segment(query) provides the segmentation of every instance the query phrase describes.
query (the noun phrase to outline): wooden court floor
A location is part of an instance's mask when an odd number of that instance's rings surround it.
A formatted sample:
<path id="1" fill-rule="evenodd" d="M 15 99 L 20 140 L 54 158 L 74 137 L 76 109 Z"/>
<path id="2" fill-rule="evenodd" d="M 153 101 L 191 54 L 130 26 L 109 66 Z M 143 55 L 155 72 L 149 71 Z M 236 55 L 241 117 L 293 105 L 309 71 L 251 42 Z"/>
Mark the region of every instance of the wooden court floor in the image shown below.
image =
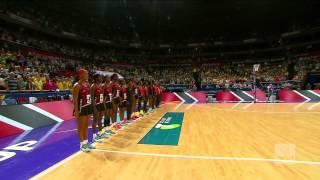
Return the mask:
<path id="1" fill-rule="evenodd" d="M 115 136 L 97 145 L 97 150 L 90 153 L 79 152 L 62 162 L 35 177 L 37 179 L 107 179 L 116 180 L 120 179 L 127 180 L 133 179 L 144 180 L 160 179 L 167 180 L 172 180 L 231 179 L 314 179 L 320 180 L 320 104 L 307 103 L 303 104 L 198 104 L 192 105 L 182 104 L 166 104 L 152 114 L 122 130 Z M 166 146 L 137 144 L 142 137 L 153 127 L 166 112 L 176 112 L 184 112 L 184 119 L 178 146 Z"/>

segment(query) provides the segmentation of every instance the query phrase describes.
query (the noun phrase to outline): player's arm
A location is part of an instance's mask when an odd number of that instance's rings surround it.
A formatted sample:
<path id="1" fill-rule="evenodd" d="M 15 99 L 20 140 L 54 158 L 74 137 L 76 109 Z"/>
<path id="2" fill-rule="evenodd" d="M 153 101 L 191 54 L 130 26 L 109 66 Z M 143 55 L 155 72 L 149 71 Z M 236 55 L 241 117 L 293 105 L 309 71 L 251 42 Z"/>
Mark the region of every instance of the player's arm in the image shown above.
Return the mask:
<path id="1" fill-rule="evenodd" d="M 72 90 L 73 101 L 74 107 L 74 115 L 77 119 L 79 116 L 79 94 L 80 88 L 79 84 L 75 84 Z"/>

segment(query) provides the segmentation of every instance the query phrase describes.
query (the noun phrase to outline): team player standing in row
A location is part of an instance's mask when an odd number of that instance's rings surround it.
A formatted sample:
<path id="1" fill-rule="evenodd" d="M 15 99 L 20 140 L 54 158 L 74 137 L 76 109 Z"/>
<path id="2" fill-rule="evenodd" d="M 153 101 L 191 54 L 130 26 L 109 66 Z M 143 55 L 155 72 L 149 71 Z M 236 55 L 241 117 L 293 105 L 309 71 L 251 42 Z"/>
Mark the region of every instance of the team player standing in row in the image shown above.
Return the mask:
<path id="1" fill-rule="evenodd" d="M 126 84 L 126 81 L 122 79 L 119 84 L 119 79 L 117 74 L 112 74 L 111 79 L 106 75 L 103 80 L 101 75 L 97 74 L 93 75 L 93 82 L 90 88 L 88 81 L 88 72 L 84 69 L 80 69 L 78 73 L 78 79 L 80 80 L 75 83 L 73 88 L 74 114 L 77 120 L 78 126 L 78 133 L 80 144 L 80 149 L 85 152 L 89 152 L 95 148 L 92 144 L 88 142 L 88 131 L 89 117 L 93 115 L 92 129 L 93 135 L 93 142 L 101 142 L 101 140 L 115 134 L 115 131 L 124 126 L 128 125 L 133 118 L 138 105 L 138 110 L 146 113 L 159 106 L 161 97 L 161 91 L 158 82 L 146 81 L 144 84 L 141 80 L 137 86 L 135 80 L 129 80 Z M 118 111 L 121 123 L 117 123 Z M 104 115 L 103 124 L 102 123 L 102 115 Z M 127 115 L 125 119 L 125 111 Z"/>

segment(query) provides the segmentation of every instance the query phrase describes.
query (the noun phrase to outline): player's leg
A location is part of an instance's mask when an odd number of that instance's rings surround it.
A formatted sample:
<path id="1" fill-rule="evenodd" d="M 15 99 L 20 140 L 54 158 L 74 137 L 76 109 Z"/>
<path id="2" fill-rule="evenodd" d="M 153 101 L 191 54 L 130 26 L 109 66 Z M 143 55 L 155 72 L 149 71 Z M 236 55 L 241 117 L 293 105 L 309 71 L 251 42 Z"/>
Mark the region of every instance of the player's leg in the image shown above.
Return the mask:
<path id="1" fill-rule="evenodd" d="M 126 109 L 127 113 L 127 119 L 130 120 L 131 120 L 131 116 L 133 111 L 131 110 L 133 109 L 132 106 L 134 97 L 131 98 L 130 97 L 127 103 Z"/>
<path id="2" fill-rule="evenodd" d="M 142 97 L 139 97 L 138 102 L 138 110 L 140 113 L 141 109 L 142 101 Z"/>
<path id="3" fill-rule="evenodd" d="M 161 95 L 157 95 L 156 98 L 156 106 L 158 109 L 161 103 Z"/>
<path id="4" fill-rule="evenodd" d="M 112 105 L 112 115 L 111 120 L 112 118 L 112 125 L 113 123 L 112 127 L 116 130 L 121 128 L 120 124 L 117 124 L 117 115 L 119 107 L 119 104 L 118 103 L 114 101 Z"/>
<path id="5" fill-rule="evenodd" d="M 82 129 L 81 130 L 81 140 L 82 138 L 81 150 L 84 152 L 90 152 L 91 150 L 91 149 L 88 143 L 88 124 L 89 116 L 80 116 L 79 119 L 79 124 Z"/>
<path id="6" fill-rule="evenodd" d="M 153 105 L 153 96 L 151 94 L 149 97 L 149 110 L 152 110 L 154 108 Z"/>
<path id="7" fill-rule="evenodd" d="M 106 137 L 110 135 L 115 134 L 112 130 L 111 132 L 110 126 L 112 123 L 112 122 L 110 123 L 111 118 L 112 114 L 112 106 L 111 102 L 108 102 L 106 105 L 104 113 L 104 120 L 105 134 L 104 136 Z"/>
<path id="8" fill-rule="evenodd" d="M 110 124 L 110 109 L 108 109 L 106 108 L 104 112 L 104 128 L 108 127 Z"/>
<path id="9" fill-rule="evenodd" d="M 155 109 L 157 105 L 157 96 L 155 94 L 153 97 L 153 109 Z"/>
<path id="10" fill-rule="evenodd" d="M 84 145 L 83 140 L 84 142 L 83 131 L 83 121 L 82 123 L 83 119 L 84 118 L 79 117 L 77 120 L 77 124 L 78 136 L 80 144 L 80 148 L 81 150 L 83 143 Z"/>
<path id="11" fill-rule="evenodd" d="M 83 135 L 85 144 L 86 144 L 87 148 L 91 149 L 95 149 L 95 148 L 90 142 L 89 144 L 88 137 L 89 119 L 89 116 L 86 116 L 84 119 L 83 123 L 84 129 Z"/>
<path id="12" fill-rule="evenodd" d="M 114 102 L 112 102 L 112 106 L 111 117 L 111 124 L 115 123 L 116 121 L 116 119 L 118 108 L 117 104 Z"/>
<path id="13" fill-rule="evenodd" d="M 148 101 L 148 97 L 145 97 L 143 101 L 144 101 L 143 104 L 144 102 L 143 106 L 143 110 L 146 114 L 147 110 L 148 105 L 147 107 Z"/>
<path id="14" fill-rule="evenodd" d="M 131 105 L 131 113 L 134 113 L 136 111 L 137 103 L 137 98 L 135 97 L 133 97 Z"/>
<path id="15" fill-rule="evenodd" d="M 119 110 L 120 112 L 119 113 L 121 123 L 124 119 L 124 117 L 125 109 L 124 102 L 123 101 L 120 105 Z"/>
<path id="16" fill-rule="evenodd" d="M 95 113 L 94 111 L 92 126 L 92 131 L 93 135 L 92 140 L 94 142 L 101 142 L 101 138 L 99 133 L 100 131 L 101 128 L 102 130 L 100 115 L 99 117 L 100 112 L 98 112 L 98 109 Z M 98 129 L 98 132 L 97 129 L 97 123 L 99 127 L 100 126 Z"/>
<path id="17" fill-rule="evenodd" d="M 100 103 L 98 106 L 98 113 L 97 117 L 98 116 L 97 118 L 98 122 L 97 120 L 98 126 L 98 130 L 100 131 L 98 131 L 100 138 L 107 138 L 104 136 L 102 136 L 103 131 L 102 133 L 103 128 L 102 123 L 102 115 L 105 109 L 105 107 L 103 103 Z"/>
<path id="18" fill-rule="evenodd" d="M 102 125 L 102 117 L 103 111 L 99 111 L 98 116 L 98 122 L 97 120 L 98 125 L 98 129 L 99 131 L 98 132 L 100 137 L 101 137 L 103 128 Z"/>

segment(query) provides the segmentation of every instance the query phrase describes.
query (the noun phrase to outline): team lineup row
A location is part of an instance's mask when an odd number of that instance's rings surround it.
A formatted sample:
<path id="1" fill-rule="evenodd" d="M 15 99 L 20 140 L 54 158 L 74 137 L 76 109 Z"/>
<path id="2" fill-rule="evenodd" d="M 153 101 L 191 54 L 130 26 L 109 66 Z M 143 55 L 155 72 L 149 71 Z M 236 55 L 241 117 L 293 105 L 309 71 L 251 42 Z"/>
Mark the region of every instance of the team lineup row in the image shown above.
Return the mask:
<path id="1" fill-rule="evenodd" d="M 159 107 L 161 99 L 161 89 L 158 82 L 146 81 L 139 81 L 138 85 L 134 80 L 128 80 L 127 82 L 123 79 L 119 80 L 118 74 L 113 74 L 111 77 L 98 74 L 93 75 L 93 82 L 90 87 L 88 80 L 88 72 L 84 69 L 80 69 L 78 72 L 78 81 L 74 84 L 72 92 L 74 108 L 74 116 L 76 117 L 78 126 L 78 135 L 80 143 L 80 149 L 85 152 L 89 152 L 95 148 L 93 144 L 95 142 L 101 142 L 102 139 L 107 138 L 113 134 L 115 134 L 115 130 L 127 125 L 138 116 L 137 115 L 136 111 L 146 113 L 154 110 L 152 109 Z M 88 141 L 88 126 L 91 115 L 93 115 L 92 129 L 93 135 L 93 139 L 91 144 Z M 117 115 L 119 111 L 120 123 L 117 123 Z M 102 118 L 104 114 L 103 125 L 102 122 Z M 98 126 L 98 132 L 97 129 L 97 124 Z"/>

